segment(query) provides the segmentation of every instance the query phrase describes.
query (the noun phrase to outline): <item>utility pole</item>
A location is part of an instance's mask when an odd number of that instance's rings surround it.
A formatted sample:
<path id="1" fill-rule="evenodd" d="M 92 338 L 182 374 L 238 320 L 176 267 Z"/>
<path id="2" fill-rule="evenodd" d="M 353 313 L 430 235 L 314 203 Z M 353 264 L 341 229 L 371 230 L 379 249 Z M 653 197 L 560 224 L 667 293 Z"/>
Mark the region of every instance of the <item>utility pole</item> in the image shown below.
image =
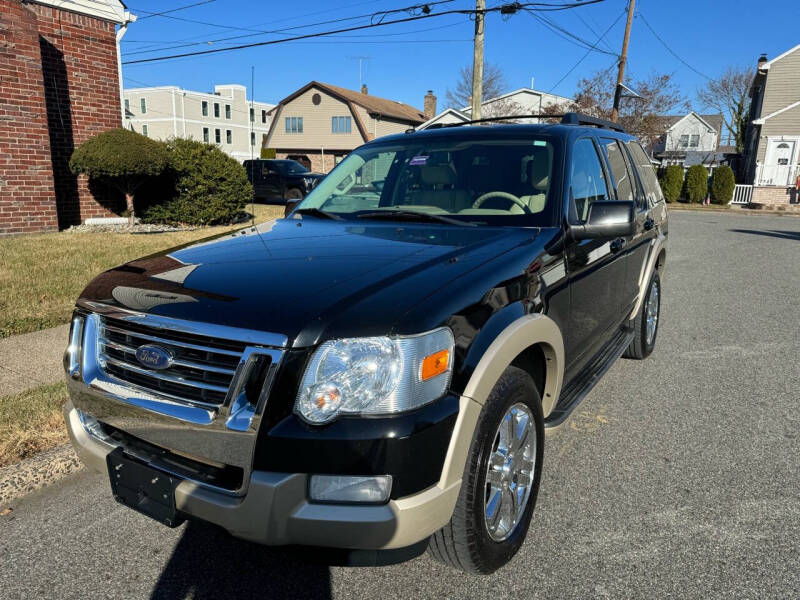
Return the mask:
<path id="1" fill-rule="evenodd" d="M 617 122 L 624 78 L 628 47 L 630 34 L 634 12 L 635 0 L 629 0 L 627 20 L 619 63 L 617 81 L 615 89 L 613 107 L 611 115 L 611 121 Z"/>
<path id="2" fill-rule="evenodd" d="M 472 89 L 472 103 L 471 120 L 477 120 L 481 118 L 482 90 L 484 48 L 485 20 L 485 0 L 476 0 L 475 25 L 473 66 Z"/>

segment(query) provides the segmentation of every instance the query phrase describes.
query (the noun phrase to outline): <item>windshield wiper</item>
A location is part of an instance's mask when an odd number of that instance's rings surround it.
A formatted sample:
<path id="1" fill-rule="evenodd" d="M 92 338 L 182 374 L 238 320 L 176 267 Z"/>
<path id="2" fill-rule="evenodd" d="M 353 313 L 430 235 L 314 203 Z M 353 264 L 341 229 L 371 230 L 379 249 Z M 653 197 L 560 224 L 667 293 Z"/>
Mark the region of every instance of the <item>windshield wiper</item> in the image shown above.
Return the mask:
<path id="1" fill-rule="evenodd" d="M 475 227 L 476 223 L 450 218 L 442 215 L 405 210 L 385 210 L 381 211 L 375 211 L 358 214 L 355 218 L 363 219 L 377 219 L 403 221 L 418 221 L 437 222 L 460 226 L 468 226 Z"/>
<path id="2" fill-rule="evenodd" d="M 295 211 L 294 212 L 298 214 L 314 216 L 320 218 L 334 220 L 343 220 L 342 217 L 333 213 L 324 211 L 317 208 L 302 208 Z"/>

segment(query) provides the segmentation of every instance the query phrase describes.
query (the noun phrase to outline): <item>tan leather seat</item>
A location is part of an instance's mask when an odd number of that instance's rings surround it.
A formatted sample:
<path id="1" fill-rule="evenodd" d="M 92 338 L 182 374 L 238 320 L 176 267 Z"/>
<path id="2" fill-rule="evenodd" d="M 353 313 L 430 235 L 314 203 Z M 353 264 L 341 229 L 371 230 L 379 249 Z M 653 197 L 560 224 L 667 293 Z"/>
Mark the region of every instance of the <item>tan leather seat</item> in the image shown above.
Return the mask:
<path id="1" fill-rule="evenodd" d="M 527 181 L 530 187 L 532 193 L 525 195 L 521 195 L 520 199 L 528 206 L 531 213 L 537 213 L 544 210 L 549 182 L 549 174 L 550 160 L 546 153 L 540 153 L 532 158 L 527 165 Z"/>
<path id="2" fill-rule="evenodd" d="M 426 206 L 434 206 L 453 213 L 470 206 L 470 195 L 466 190 L 453 188 L 458 184 L 458 176 L 451 164 L 425 166 L 420 168 L 420 180 L 423 188 L 415 194 L 415 204 Z"/>

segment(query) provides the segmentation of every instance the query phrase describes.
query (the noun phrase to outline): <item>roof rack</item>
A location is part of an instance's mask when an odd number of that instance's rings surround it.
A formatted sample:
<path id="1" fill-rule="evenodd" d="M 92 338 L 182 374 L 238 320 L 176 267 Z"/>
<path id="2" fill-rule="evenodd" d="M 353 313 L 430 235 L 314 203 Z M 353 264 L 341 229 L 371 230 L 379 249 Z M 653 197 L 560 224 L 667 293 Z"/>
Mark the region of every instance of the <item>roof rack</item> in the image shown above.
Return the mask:
<path id="1" fill-rule="evenodd" d="M 427 127 L 426 130 L 435 129 L 455 127 L 479 123 L 488 123 L 493 122 L 535 118 L 544 119 L 554 119 L 561 118 L 565 115 L 559 114 L 523 114 L 519 115 L 514 115 L 490 117 L 479 119 L 471 120 L 455 123 L 436 123 Z M 409 127 L 405 133 L 413 133 L 418 130 Z"/>
<path id="2" fill-rule="evenodd" d="M 627 133 L 624 127 L 614 122 L 574 112 L 563 114 L 561 121 L 562 124 L 575 125 L 585 125 L 614 130 L 624 133 Z"/>

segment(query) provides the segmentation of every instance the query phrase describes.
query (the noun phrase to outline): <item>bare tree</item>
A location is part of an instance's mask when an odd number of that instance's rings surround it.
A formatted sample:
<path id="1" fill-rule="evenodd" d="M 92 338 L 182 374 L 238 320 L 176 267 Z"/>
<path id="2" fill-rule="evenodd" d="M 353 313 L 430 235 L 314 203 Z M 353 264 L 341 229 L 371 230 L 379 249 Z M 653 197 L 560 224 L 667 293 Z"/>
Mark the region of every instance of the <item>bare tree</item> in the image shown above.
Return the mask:
<path id="1" fill-rule="evenodd" d="M 697 95 L 698 101 L 703 105 L 714 109 L 722 114 L 726 128 L 735 141 L 736 151 L 742 152 L 744 145 L 744 139 L 750 108 L 749 90 L 754 74 L 751 68 L 740 67 L 730 67 L 718 77 L 708 81 L 704 88 L 698 90 Z"/>
<path id="2" fill-rule="evenodd" d="M 445 97 L 448 108 L 461 109 L 471 104 L 472 86 L 472 65 L 461 67 L 454 88 L 448 89 Z M 499 66 L 491 63 L 485 63 L 483 70 L 483 101 L 499 96 L 509 88 L 503 72 Z"/>
<path id="3" fill-rule="evenodd" d="M 645 78 L 635 79 L 629 75 L 624 83 L 641 97 L 624 97 L 621 103 L 619 114 L 619 123 L 632 133 L 641 139 L 644 145 L 648 146 L 664 133 L 664 124 L 661 116 L 690 110 L 690 106 L 686 98 L 681 92 L 672 75 L 653 72 Z M 545 114 L 560 114 L 564 112 L 577 112 L 609 120 L 612 111 L 615 86 L 615 76 L 611 70 L 604 70 L 582 79 L 577 84 L 577 91 L 573 102 L 566 105 L 549 106 L 544 109 Z"/>

